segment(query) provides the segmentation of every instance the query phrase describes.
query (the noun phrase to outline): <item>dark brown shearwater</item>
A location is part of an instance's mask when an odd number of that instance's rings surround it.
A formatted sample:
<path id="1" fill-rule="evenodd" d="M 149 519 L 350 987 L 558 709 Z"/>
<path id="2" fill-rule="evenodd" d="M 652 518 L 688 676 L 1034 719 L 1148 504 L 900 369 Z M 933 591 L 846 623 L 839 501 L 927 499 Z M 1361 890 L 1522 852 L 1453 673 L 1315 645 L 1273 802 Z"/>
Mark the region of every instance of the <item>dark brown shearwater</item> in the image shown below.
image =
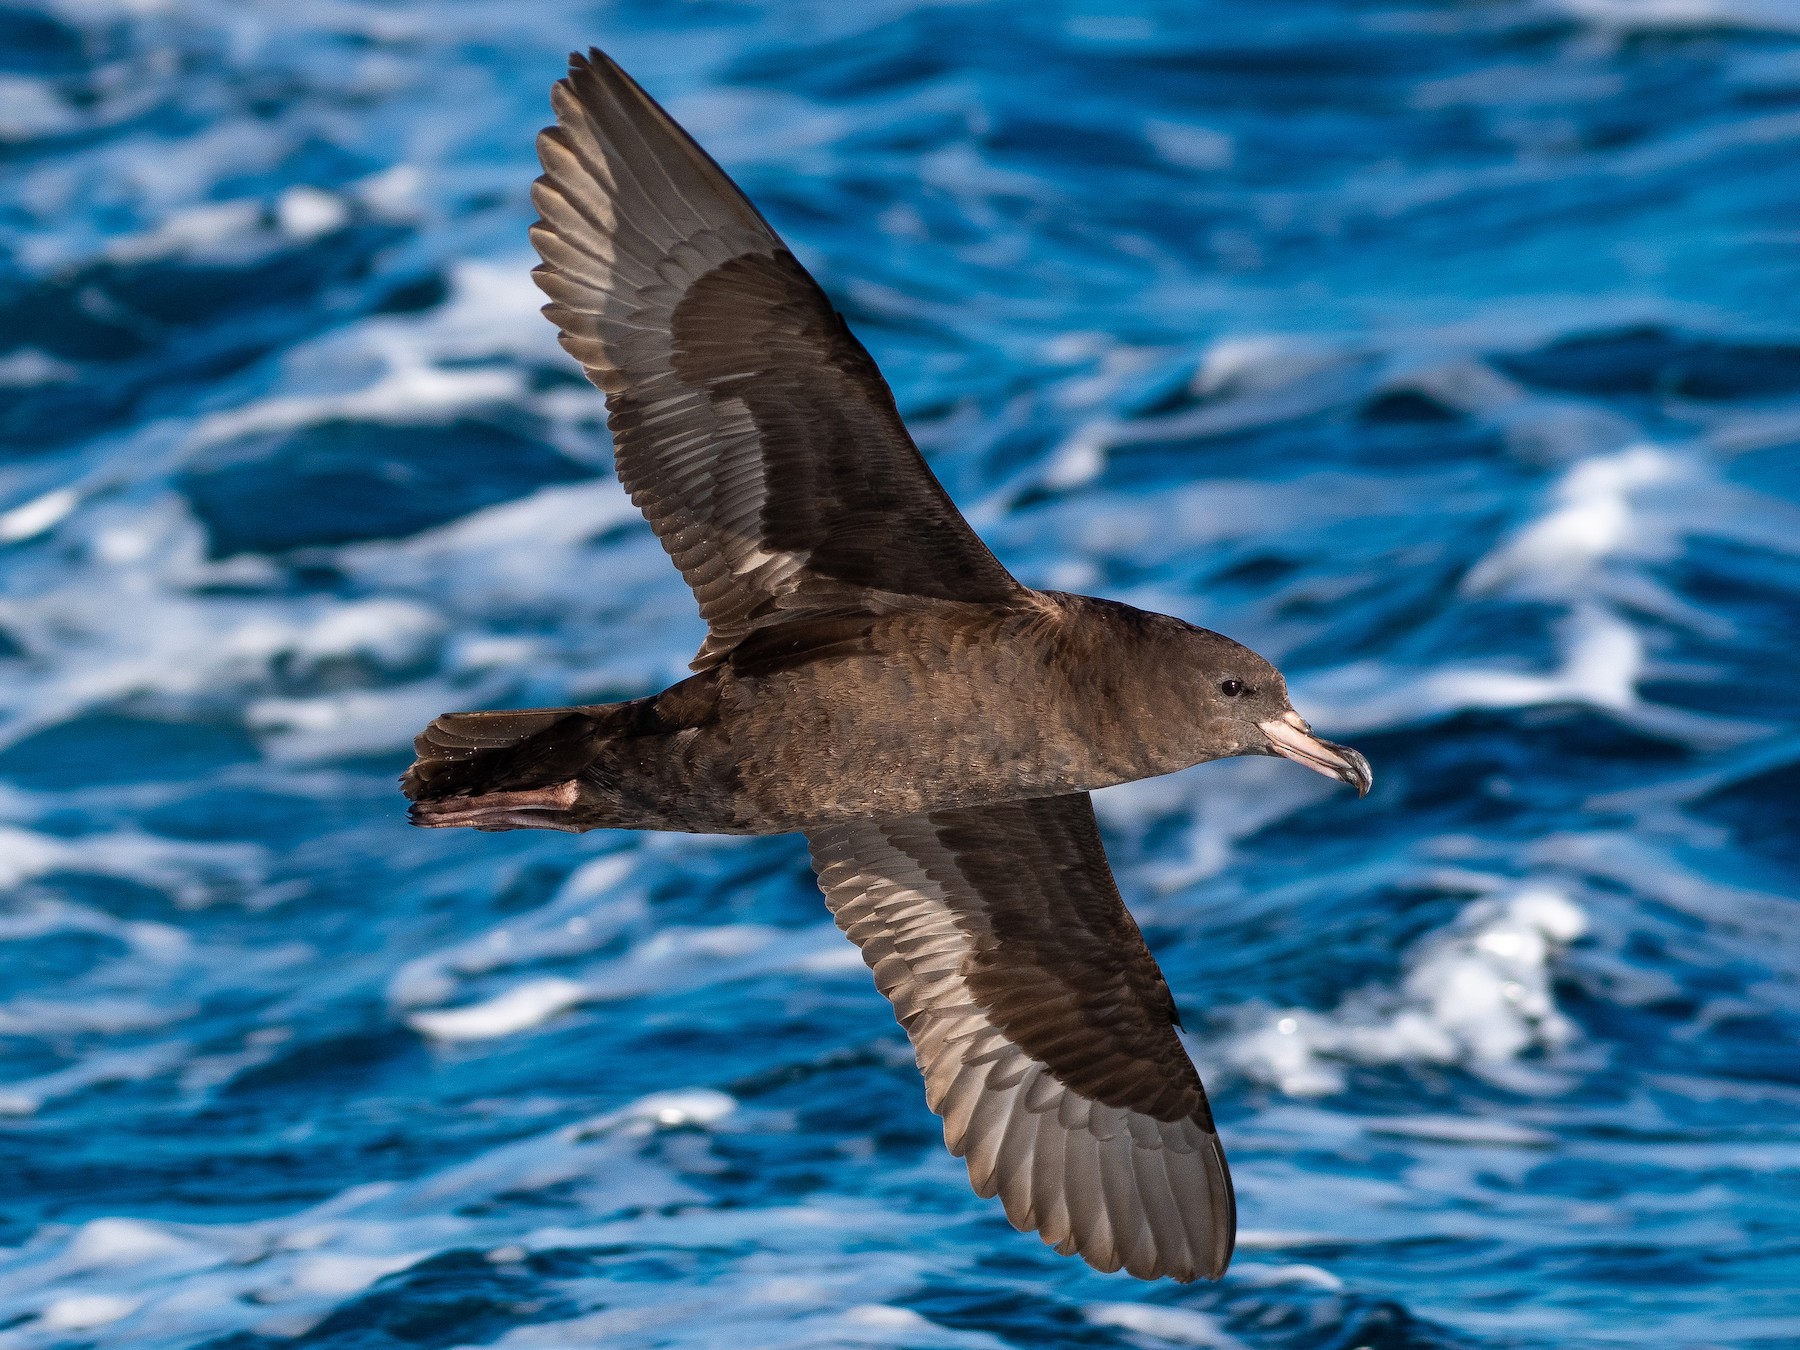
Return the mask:
<path id="1" fill-rule="evenodd" d="M 593 50 L 552 91 L 557 123 L 539 136 L 535 275 L 563 344 L 606 395 L 618 475 L 694 591 L 710 631 L 685 680 L 656 696 L 605 706 L 444 714 L 421 734 L 404 785 L 416 824 L 489 830 L 629 828 L 746 834 L 804 832 L 831 913 L 860 950 L 912 1041 L 931 1105 L 980 1195 L 1000 1195 L 1012 1224 L 1103 1270 L 1183 1280 L 1223 1274 L 1235 1241 L 1234 1193 L 1200 1078 L 1176 1034 L 1176 1002 L 1114 885 L 1087 792 L 1237 754 L 1283 755 L 1367 792 L 1371 773 L 1359 753 L 1317 738 L 1289 705 L 1283 677 L 1263 658 L 1224 636 L 1114 602 L 1022 587 L 970 529 L 913 445 L 878 369 L 814 281 L 723 171 L 608 56 Z"/>

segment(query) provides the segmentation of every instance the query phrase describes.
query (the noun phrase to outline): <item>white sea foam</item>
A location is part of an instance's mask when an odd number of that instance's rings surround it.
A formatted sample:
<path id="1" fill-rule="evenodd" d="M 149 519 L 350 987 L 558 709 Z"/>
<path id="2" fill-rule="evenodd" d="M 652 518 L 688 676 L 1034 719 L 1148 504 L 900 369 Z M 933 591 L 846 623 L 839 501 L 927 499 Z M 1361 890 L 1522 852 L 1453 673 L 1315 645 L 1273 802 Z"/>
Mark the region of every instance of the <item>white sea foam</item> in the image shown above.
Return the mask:
<path id="1" fill-rule="evenodd" d="M 648 1096 L 614 1112 L 504 1145 L 410 1182 L 372 1182 L 291 1215 L 237 1224 L 171 1223 L 121 1216 L 92 1220 L 73 1231 L 51 1225 L 19 1247 L 0 1252 L 0 1350 L 42 1350 L 76 1329 L 94 1346 L 171 1347 L 241 1330 L 281 1336 L 301 1334 L 333 1309 L 381 1280 L 443 1250 L 535 1247 L 539 1210 L 497 1202 L 499 1197 L 546 1190 L 573 1196 L 596 1222 L 641 1208 L 699 1204 L 705 1197 L 667 1167 L 639 1156 L 641 1145 L 661 1129 L 721 1127 L 737 1108 L 732 1098 L 713 1090 L 696 1089 Z"/>
<path id="2" fill-rule="evenodd" d="M 1545 673 L 1466 663 L 1447 663 L 1399 680 L 1391 668 L 1375 663 L 1349 665 L 1297 682 L 1303 698 L 1322 725 L 1347 730 L 1391 726 L 1466 708 L 1509 708 L 1561 702 L 1586 703 L 1622 713 L 1637 706 L 1635 687 L 1644 666 L 1643 644 L 1637 630 L 1613 613 L 1599 608 L 1581 608 L 1564 623 L 1564 662 L 1560 669 Z"/>
<path id="3" fill-rule="evenodd" d="M 469 978 L 540 961 L 573 956 L 608 945 L 632 929 L 645 925 L 650 915 L 639 885 L 633 883 L 639 860 L 629 852 L 595 858 L 581 865 L 563 882 L 549 902 L 526 914 L 512 917 L 505 924 L 467 938 L 451 946 L 414 957 L 399 968 L 388 982 L 387 999 L 397 1008 L 413 1008 L 454 998 Z"/>
<path id="4" fill-rule="evenodd" d="M 1721 480 L 1715 468 L 1696 456 L 1638 443 L 1615 453 L 1593 457 L 1573 465 L 1552 488 L 1550 509 L 1525 523 L 1469 571 L 1462 585 L 1469 594 L 1500 594 L 1592 606 L 1600 601 L 1647 611 L 1671 623 L 1714 638 L 1731 637 L 1731 626 L 1709 611 L 1684 601 L 1645 568 L 1677 558 L 1694 537 L 1720 538 L 1790 555 L 1800 551 L 1800 511 Z"/>
<path id="5" fill-rule="evenodd" d="M 282 386 L 235 408 L 206 415 L 185 431 L 188 454 L 262 433 L 289 431 L 333 421 L 385 423 L 442 423 L 479 409 L 532 406 L 537 399 L 527 392 L 527 366 L 563 363 L 551 328 L 537 312 L 543 298 L 529 280 L 530 260 L 518 258 L 499 261 L 463 260 L 451 267 L 446 302 L 418 315 L 372 317 L 298 345 L 282 355 Z M 557 423 L 571 416 L 596 421 L 601 407 L 597 393 L 574 404 L 553 400 L 543 405 Z"/>
<path id="6" fill-rule="evenodd" d="M 397 749 L 409 745 L 416 734 L 440 712 L 462 702 L 484 702 L 480 690 L 460 689 L 440 681 L 427 681 L 384 690 L 354 690 L 302 699 L 264 698 L 246 703 L 243 716 L 248 727 L 263 734 L 263 747 L 274 758 L 299 761 L 331 759 Z"/>
<path id="7" fill-rule="evenodd" d="M 83 120 L 73 105 L 59 95 L 53 83 L 23 75 L 0 74 L 0 143 L 28 141 L 39 137 L 63 133 L 78 127 Z"/>
<path id="8" fill-rule="evenodd" d="M 1146 138 L 1165 161 L 1188 169 L 1211 170 L 1229 167 L 1235 158 L 1236 146 L 1230 135 L 1215 128 L 1198 124 L 1153 118 L 1145 120 L 1144 131 Z"/>
<path id="9" fill-rule="evenodd" d="M 165 497 L 145 507 L 108 504 L 81 518 L 91 565 L 66 572 L 43 590 L 9 596 L 0 606 L 0 621 L 40 666 L 0 695 L 0 708 L 9 713 L 0 736 L 9 742 L 93 708 L 115 706 L 131 700 L 180 715 L 217 698 L 246 692 L 270 681 L 277 665 L 303 675 L 329 663 L 360 659 L 379 670 L 412 662 L 430 648 L 440 630 L 434 617 L 418 605 L 395 599 L 349 600 L 313 596 L 278 605 L 261 599 L 199 593 L 191 587 L 208 579 L 198 526 L 177 500 Z"/>
<path id="10" fill-rule="evenodd" d="M 154 1223 L 128 1218 L 103 1218 L 88 1221 L 78 1229 L 63 1254 L 67 1268 L 73 1271 L 121 1267 L 186 1255 L 194 1250 L 195 1244 L 168 1228 Z"/>
<path id="11" fill-rule="evenodd" d="M 520 984 L 495 997 L 472 1006 L 409 1014 L 406 1024 L 434 1039 L 448 1041 L 489 1039 L 511 1035 L 536 1026 L 589 998 L 589 991 L 581 982 L 555 977 L 545 977 Z"/>
<path id="12" fill-rule="evenodd" d="M 164 892 L 183 907 L 197 907 L 252 890 L 262 881 L 268 862 L 260 845 L 169 840 L 133 830 L 68 837 L 52 835 L 0 824 L 0 887 L 15 888 L 27 881 L 60 872 L 127 879 Z M 20 922 L 31 932 L 37 924 L 79 926 L 112 933 L 145 948 L 179 946 L 185 941 L 179 930 L 160 924 L 123 922 L 94 910 L 56 902 L 33 901 L 0 922 L 0 941 Z"/>
<path id="13" fill-rule="evenodd" d="M 1205 351 L 1190 382 L 1195 393 L 1205 399 L 1201 406 L 1158 416 L 1138 418 L 1101 417 L 1083 426 L 1064 450 L 1098 460 L 1114 449 L 1141 444 L 1173 443 L 1270 426 L 1308 416 L 1353 398 L 1367 386 L 1369 362 L 1364 354 L 1309 340 L 1275 334 L 1221 339 Z M 1063 456 L 1051 456 L 1051 467 L 1063 462 Z"/>
<path id="14" fill-rule="evenodd" d="M 78 1060 L 66 1068 L 36 1077 L 0 1084 L 0 1115 L 32 1115 L 41 1110 L 45 1104 L 99 1085 L 142 1081 L 160 1076 L 170 1071 L 185 1058 L 188 1048 L 184 1043 L 171 1042 L 137 1049 L 100 1052 Z"/>
<path id="15" fill-rule="evenodd" d="M 629 507 L 614 483 L 598 492 L 585 485 L 460 521 L 446 533 L 345 552 L 345 566 L 357 571 L 392 565 L 385 596 L 341 599 L 328 596 L 275 597 L 205 590 L 212 582 L 260 582 L 255 567 L 205 564 L 198 525 L 172 496 L 131 510 L 114 503 L 78 517 L 93 565 L 62 574 L 38 592 L 23 591 L 0 600 L 0 622 L 35 661 L 0 693 L 0 741 L 14 741 L 85 711 L 133 702 L 151 714 L 183 718 L 227 707 L 283 757 L 322 758 L 401 746 L 435 713 L 447 707 L 477 706 L 491 693 L 490 675 L 554 665 L 556 647 L 513 640 L 507 660 L 466 626 L 509 621 L 520 601 L 550 607 L 542 580 L 552 576 L 577 607 L 600 611 L 610 604 L 606 560 L 588 546 L 588 538 Z M 19 538 L 51 527 L 53 514 L 74 509 L 72 500 L 53 494 L 0 519 Z M 451 679 L 391 686 L 392 675 L 432 661 L 447 655 Z M 664 635 L 650 658 L 656 676 L 680 670 L 686 641 Z M 328 675 L 330 687 L 315 694 L 290 693 L 296 681 Z M 416 597 L 405 596 L 408 572 L 433 579 Z M 342 687 L 346 667 L 365 667 L 363 687 Z M 448 614 L 464 630 L 447 650 Z M 584 670 L 597 657 L 584 651 L 573 664 Z M 644 661 L 642 651 L 618 653 L 622 662 Z M 558 535 L 565 540 L 563 559 L 552 555 Z M 579 629 L 562 641 L 585 646 Z M 642 546 L 661 555 L 646 531 Z M 651 573 L 648 553 L 639 571 Z"/>
<path id="16" fill-rule="evenodd" d="M 108 256 L 113 262 L 132 263 L 175 256 L 218 263 L 245 261 L 273 249 L 279 242 L 266 231 L 263 206 L 255 200 L 236 200 L 201 204 L 169 212 L 153 230 L 115 240 L 107 249 Z"/>
<path id="17" fill-rule="evenodd" d="M 614 482 L 546 490 L 410 540 L 342 550 L 343 567 L 379 580 L 386 594 L 365 598 L 245 595 L 237 587 L 262 581 L 255 566 L 205 564 L 198 527 L 180 502 L 171 497 L 130 509 L 117 503 L 78 513 L 72 527 L 87 539 L 91 566 L 62 573 L 40 591 L 23 590 L 0 600 L 0 622 L 34 660 L 0 694 L 0 744 L 88 712 L 127 704 L 161 718 L 232 715 L 282 759 L 317 760 L 402 747 L 437 711 L 481 705 L 521 677 L 542 689 L 560 673 L 566 684 L 538 702 L 572 700 L 592 686 L 643 686 L 677 679 L 699 636 L 662 621 L 659 594 L 678 604 L 679 583 L 647 530 L 627 548 L 595 549 L 591 537 L 618 521 L 638 519 Z M 622 596 L 643 610 L 643 642 L 622 647 L 572 626 L 552 639 L 484 638 L 482 626 L 514 623 L 522 608 L 615 616 Z M 0 519 L 0 530 L 22 538 L 49 528 L 77 506 L 71 497 L 52 493 Z M 445 675 L 394 685 L 393 676 L 435 663 Z M 296 683 L 317 679 L 326 687 L 294 693 Z M 362 677 L 345 688 L 348 669 Z"/>
<path id="18" fill-rule="evenodd" d="M 794 931 L 763 925 L 738 924 L 707 928 L 663 928 L 636 943 L 626 956 L 588 968 L 579 980 L 548 976 L 528 981 L 471 1006 L 411 1012 L 405 1022 L 426 1036 L 446 1040 L 479 1040 L 508 1035 L 534 1027 L 580 1003 L 619 1000 L 733 982 L 788 971 L 823 973 L 864 969 L 856 950 L 829 924 Z"/>
<path id="19" fill-rule="evenodd" d="M 1318 1289 L 1335 1292 L 1345 1288 L 1344 1281 L 1337 1276 L 1319 1267 L 1302 1263 L 1291 1263 L 1278 1265 L 1252 1261 L 1238 1261 L 1230 1268 L 1229 1277 L 1233 1282 L 1255 1288 L 1290 1286 Z"/>
<path id="20" fill-rule="evenodd" d="M 1450 1143 L 1538 1148 L 1549 1147 L 1556 1143 L 1555 1135 L 1504 1119 L 1476 1116 L 1411 1115 L 1385 1118 L 1361 1117 L 1357 1123 L 1366 1133 Z"/>
<path id="21" fill-rule="evenodd" d="M 69 488 L 58 488 L 0 514 L 0 542 L 11 543 L 31 539 L 52 529 L 70 514 L 80 502 L 80 494 Z"/>
<path id="22" fill-rule="evenodd" d="M 1636 688 L 1648 669 L 1644 638 L 1637 626 L 1609 607 L 1581 603 L 1558 625 L 1563 657 L 1559 668 L 1546 672 L 1467 662 L 1446 662 L 1424 670 L 1398 670 L 1383 662 L 1363 661 L 1299 679 L 1293 685 L 1295 700 L 1323 730 L 1342 733 L 1409 725 L 1462 710 L 1521 708 L 1568 703 L 1599 708 L 1649 732 L 1712 747 L 1732 745 L 1766 733 L 1768 727 L 1754 722 L 1689 712 L 1642 700 Z"/>
<path id="23" fill-rule="evenodd" d="M 347 394 L 288 397 L 268 400 L 232 413 L 215 414 L 196 427 L 192 444 L 200 447 L 232 441 L 252 434 L 293 430 L 332 421 L 393 422 L 446 421 L 468 411 L 520 399 L 524 389 L 522 372 L 502 369 L 449 371 L 417 360 L 396 360 L 395 366 L 369 387 Z M 396 354 L 413 355 L 406 348 L 395 347 Z"/>
<path id="24" fill-rule="evenodd" d="M 45 1327 L 54 1331 L 85 1331 L 109 1325 L 134 1312 L 140 1304 L 137 1300 L 111 1294 L 76 1294 L 58 1298 L 43 1310 L 40 1319 Z"/>
<path id="25" fill-rule="evenodd" d="M 339 228 L 347 222 L 350 214 L 347 204 L 338 194 L 302 185 L 296 185 L 285 190 L 277 200 L 275 214 L 278 225 L 287 234 L 303 241 L 310 241 Z"/>
<path id="26" fill-rule="evenodd" d="M 1500 589 L 1509 583 L 1531 595 L 1547 588 L 1559 598 L 1581 584 L 1594 565 L 1614 556 L 1643 561 L 1662 561 L 1679 551 L 1671 532 L 1633 510 L 1633 496 L 1646 490 L 1665 489 L 1695 477 L 1693 465 L 1653 446 L 1637 445 L 1616 454 L 1587 460 L 1571 468 L 1554 490 L 1556 504 L 1550 512 L 1534 520 L 1470 571 L 1463 584 L 1472 592 Z"/>
<path id="27" fill-rule="evenodd" d="M 1238 1030 L 1225 1047 L 1226 1058 L 1239 1070 L 1297 1097 L 1340 1093 L 1348 1084 L 1344 1064 L 1458 1064 L 1478 1074 L 1519 1086 L 1536 1080 L 1517 1060 L 1531 1050 L 1556 1051 L 1575 1038 L 1575 1026 L 1556 1008 L 1551 992 L 1553 961 L 1560 950 L 1587 932 L 1587 916 L 1563 894 L 1542 885 L 1471 903 L 1451 929 L 1427 936 L 1405 955 L 1405 973 L 1397 989 L 1375 987 L 1354 991 L 1328 1014 L 1301 1008 L 1241 1010 Z"/>
<path id="28" fill-rule="evenodd" d="M 21 1036 L 64 1037 L 76 1034 L 116 1035 L 159 1027 L 191 1016 L 197 1006 L 188 1001 L 170 997 L 91 996 L 74 999 L 50 999 L 22 995 L 0 1004 L 0 1035 Z"/>

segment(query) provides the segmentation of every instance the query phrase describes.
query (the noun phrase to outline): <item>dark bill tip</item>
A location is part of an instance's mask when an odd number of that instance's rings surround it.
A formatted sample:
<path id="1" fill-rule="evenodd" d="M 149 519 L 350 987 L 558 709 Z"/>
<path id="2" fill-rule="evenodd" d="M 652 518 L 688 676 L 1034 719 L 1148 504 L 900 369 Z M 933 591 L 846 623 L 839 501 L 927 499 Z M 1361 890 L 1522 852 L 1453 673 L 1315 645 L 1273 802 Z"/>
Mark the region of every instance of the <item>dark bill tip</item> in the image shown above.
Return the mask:
<path id="1" fill-rule="evenodd" d="M 1324 740 L 1313 734 L 1309 726 L 1296 712 L 1289 710 L 1282 717 L 1259 723 L 1259 728 L 1268 737 L 1270 752 L 1293 760 L 1326 776 L 1332 777 L 1355 788 L 1360 796 L 1366 796 L 1372 785 L 1372 773 L 1366 759 L 1355 749 Z"/>

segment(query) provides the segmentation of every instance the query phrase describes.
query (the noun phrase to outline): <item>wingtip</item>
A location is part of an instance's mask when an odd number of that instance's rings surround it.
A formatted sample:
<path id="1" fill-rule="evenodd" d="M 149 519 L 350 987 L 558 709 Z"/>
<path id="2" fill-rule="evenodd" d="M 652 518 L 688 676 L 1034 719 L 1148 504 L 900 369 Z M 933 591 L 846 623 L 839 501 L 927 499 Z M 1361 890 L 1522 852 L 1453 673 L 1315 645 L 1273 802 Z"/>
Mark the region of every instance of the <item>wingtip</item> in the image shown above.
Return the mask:
<path id="1" fill-rule="evenodd" d="M 609 75 L 624 75 L 623 68 L 605 51 L 597 46 L 591 45 L 586 52 L 572 51 L 569 55 L 569 75 L 572 77 L 588 71 Z"/>
<path id="2" fill-rule="evenodd" d="M 578 84 L 588 79 L 604 79 L 622 74 L 622 68 L 598 47 L 590 47 L 586 52 L 572 51 L 568 54 L 566 74 L 552 86 L 553 100 L 556 90 L 562 90 L 579 100 Z"/>

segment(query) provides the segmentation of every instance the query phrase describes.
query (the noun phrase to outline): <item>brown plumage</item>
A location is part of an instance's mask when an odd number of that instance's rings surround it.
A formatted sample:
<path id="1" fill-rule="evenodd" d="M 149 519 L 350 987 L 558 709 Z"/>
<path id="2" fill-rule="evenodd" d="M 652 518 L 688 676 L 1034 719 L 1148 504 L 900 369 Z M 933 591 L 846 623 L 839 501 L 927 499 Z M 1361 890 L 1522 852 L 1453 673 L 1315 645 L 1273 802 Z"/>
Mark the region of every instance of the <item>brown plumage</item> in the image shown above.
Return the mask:
<path id="1" fill-rule="evenodd" d="M 1213 632 L 1101 599 L 1030 590 L 1013 579 L 969 527 L 911 442 L 880 373 L 822 291 L 717 165 L 612 60 L 594 50 L 552 92 L 558 123 L 539 136 L 535 275 L 563 344 L 606 395 L 618 474 L 694 591 L 710 630 L 687 679 L 654 697 L 593 707 L 445 714 L 423 732 L 404 785 L 416 824 L 490 830 L 628 828 L 750 834 L 804 832 L 832 914 L 861 951 L 913 1043 L 931 1106 L 980 1194 L 1000 1196 L 1011 1222 L 1101 1269 L 1184 1279 L 1222 1274 L 1234 1244 L 1235 1210 L 1228 1172 L 1200 1079 L 1177 1037 L 1175 1000 L 1113 885 L 1087 791 L 1235 754 L 1281 754 L 1368 791 L 1369 769 L 1357 752 L 1318 739 L 1289 706 L 1282 676 L 1253 652 Z"/>

